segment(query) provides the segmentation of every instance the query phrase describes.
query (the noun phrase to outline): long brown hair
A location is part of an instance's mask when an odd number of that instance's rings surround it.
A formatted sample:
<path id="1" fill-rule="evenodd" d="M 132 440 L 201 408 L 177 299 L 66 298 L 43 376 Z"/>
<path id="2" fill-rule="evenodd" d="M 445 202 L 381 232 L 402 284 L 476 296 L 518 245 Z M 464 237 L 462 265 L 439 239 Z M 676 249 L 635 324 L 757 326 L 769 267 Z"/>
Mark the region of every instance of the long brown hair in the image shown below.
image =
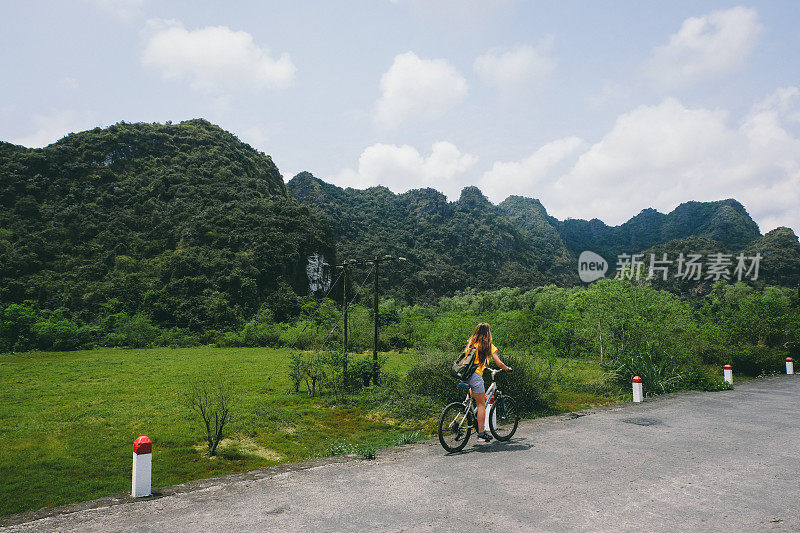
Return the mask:
<path id="1" fill-rule="evenodd" d="M 480 364 L 483 364 L 487 358 L 491 355 L 492 337 L 489 323 L 479 323 L 476 327 L 465 348 L 465 352 L 468 352 L 470 349 L 475 348 L 477 353 Z"/>

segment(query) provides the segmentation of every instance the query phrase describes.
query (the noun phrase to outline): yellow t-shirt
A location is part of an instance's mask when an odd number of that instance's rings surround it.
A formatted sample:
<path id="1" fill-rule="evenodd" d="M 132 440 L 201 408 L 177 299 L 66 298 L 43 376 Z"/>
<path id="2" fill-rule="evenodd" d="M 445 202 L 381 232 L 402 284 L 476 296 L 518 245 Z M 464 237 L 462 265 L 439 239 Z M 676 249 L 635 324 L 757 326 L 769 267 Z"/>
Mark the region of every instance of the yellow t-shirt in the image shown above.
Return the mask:
<path id="1" fill-rule="evenodd" d="M 478 375 L 482 376 L 483 371 L 491 358 L 491 355 L 497 352 L 496 346 L 492 343 L 490 351 L 490 355 L 485 360 L 483 364 L 480 363 L 480 359 L 479 355 L 476 349 L 475 363 L 477 366 L 475 371 Z"/>

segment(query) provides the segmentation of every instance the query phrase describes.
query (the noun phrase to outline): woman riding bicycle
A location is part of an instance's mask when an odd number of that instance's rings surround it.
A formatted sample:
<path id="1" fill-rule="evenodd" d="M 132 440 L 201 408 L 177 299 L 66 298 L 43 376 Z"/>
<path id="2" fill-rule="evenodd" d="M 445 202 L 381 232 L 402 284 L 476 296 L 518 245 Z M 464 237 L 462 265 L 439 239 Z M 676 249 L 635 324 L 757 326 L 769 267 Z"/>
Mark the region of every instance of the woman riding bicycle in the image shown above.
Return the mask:
<path id="1" fill-rule="evenodd" d="M 478 442 L 489 442 L 492 437 L 484 428 L 485 414 L 485 385 L 483 379 L 483 372 L 487 365 L 490 355 L 499 367 L 507 371 L 512 370 L 500 360 L 498 350 L 492 343 L 492 337 L 489 323 L 480 323 L 476 327 L 465 348 L 465 354 L 475 347 L 476 353 L 475 359 L 476 369 L 466 380 L 469 384 L 471 393 L 477 404 Z"/>

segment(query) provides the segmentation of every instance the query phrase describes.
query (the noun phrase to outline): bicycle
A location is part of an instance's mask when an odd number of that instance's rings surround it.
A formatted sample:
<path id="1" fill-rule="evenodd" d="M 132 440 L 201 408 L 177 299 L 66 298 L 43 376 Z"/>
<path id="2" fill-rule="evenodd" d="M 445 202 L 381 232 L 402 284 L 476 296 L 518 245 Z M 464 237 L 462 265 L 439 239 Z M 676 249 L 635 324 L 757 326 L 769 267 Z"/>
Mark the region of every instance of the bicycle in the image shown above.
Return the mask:
<path id="1" fill-rule="evenodd" d="M 446 451 L 452 453 L 461 451 L 466 445 L 473 428 L 477 431 L 477 404 L 468 391 L 464 402 L 452 402 L 446 406 L 440 416 L 438 426 L 438 439 Z M 495 376 L 504 370 L 500 369 L 487 369 L 491 374 L 492 383 L 486 392 L 486 422 L 484 427 L 488 427 L 494 437 L 499 441 L 508 441 L 516 431 L 520 417 L 514 399 L 500 390 L 495 381 Z M 456 386 L 470 389 L 467 382 L 459 382 Z"/>

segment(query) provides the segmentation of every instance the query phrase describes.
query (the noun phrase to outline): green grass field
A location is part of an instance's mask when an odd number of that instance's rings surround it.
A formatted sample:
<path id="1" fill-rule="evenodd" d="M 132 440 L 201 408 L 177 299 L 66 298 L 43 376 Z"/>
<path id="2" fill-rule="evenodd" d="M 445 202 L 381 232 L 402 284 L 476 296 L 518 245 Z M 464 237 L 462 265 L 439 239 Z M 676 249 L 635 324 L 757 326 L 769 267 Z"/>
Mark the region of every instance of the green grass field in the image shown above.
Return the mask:
<path id="1" fill-rule="evenodd" d="M 8 514 L 129 491 L 133 439 L 147 434 L 154 442 L 153 487 L 163 486 L 200 478 L 330 454 L 331 447 L 385 446 L 396 442 L 405 429 L 386 417 L 370 416 L 356 408 L 336 408 L 301 394 L 286 394 L 290 387 L 286 371 L 288 350 L 249 348 L 175 348 L 138 350 L 112 349 L 58 353 L 34 353 L 0 356 L 0 475 L 4 481 L 0 493 L 0 514 Z M 223 375 L 236 389 L 235 417 L 230 427 L 231 435 L 215 459 L 204 456 L 202 425 L 186 406 L 185 396 L 188 386 L 197 377 Z M 400 372 L 404 367 L 404 355 L 390 355 L 386 366 Z M 266 377 L 272 373 L 272 379 L 265 388 Z"/>
<path id="2" fill-rule="evenodd" d="M 115 349 L 54 353 L 38 352 L 0 356 L 0 472 L 3 482 L 0 492 L 0 516 L 130 491 L 132 442 L 140 435 L 148 435 L 154 443 L 153 487 L 353 450 L 368 450 L 399 443 L 412 431 L 432 436 L 434 420 L 399 421 L 386 414 L 352 406 L 339 407 L 329 398 L 309 398 L 306 393 L 289 394 L 287 349 L 202 347 L 177 349 L 164 348 L 140 350 Z M 186 406 L 185 393 L 195 378 L 222 376 L 235 388 L 234 421 L 217 457 L 206 457 L 200 420 Z M 565 360 L 555 382 L 556 410 L 577 410 L 620 400 L 603 388 L 601 367 L 594 361 Z M 413 354 L 389 354 L 384 369 L 402 376 L 414 362 Z"/>

